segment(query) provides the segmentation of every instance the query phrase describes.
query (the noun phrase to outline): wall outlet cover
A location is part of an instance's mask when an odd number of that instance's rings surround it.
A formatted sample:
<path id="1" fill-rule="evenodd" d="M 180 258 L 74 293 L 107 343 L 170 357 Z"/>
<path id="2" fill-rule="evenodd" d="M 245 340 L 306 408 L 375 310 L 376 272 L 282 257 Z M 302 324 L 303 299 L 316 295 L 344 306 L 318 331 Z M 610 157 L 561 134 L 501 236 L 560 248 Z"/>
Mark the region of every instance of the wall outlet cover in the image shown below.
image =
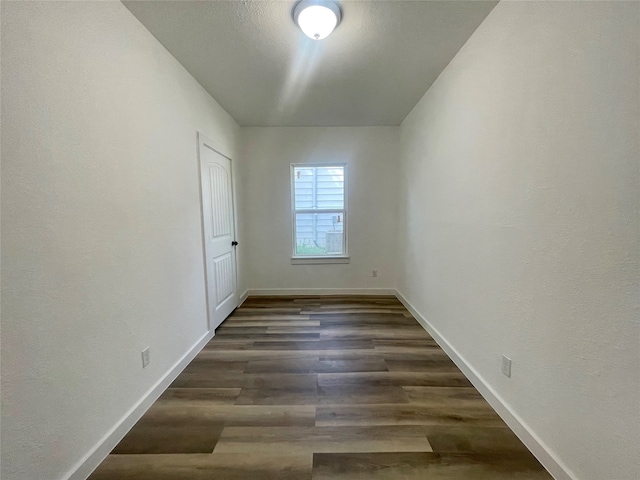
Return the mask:
<path id="1" fill-rule="evenodd" d="M 150 347 L 147 347 L 147 348 L 143 350 L 141 354 L 142 356 L 142 364 L 143 368 L 147 367 L 150 361 Z"/>
<path id="2" fill-rule="evenodd" d="M 506 376 L 510 378 L 511 376 L 511 359 L 504 355 L 502 355 L 502 373 Z"/>

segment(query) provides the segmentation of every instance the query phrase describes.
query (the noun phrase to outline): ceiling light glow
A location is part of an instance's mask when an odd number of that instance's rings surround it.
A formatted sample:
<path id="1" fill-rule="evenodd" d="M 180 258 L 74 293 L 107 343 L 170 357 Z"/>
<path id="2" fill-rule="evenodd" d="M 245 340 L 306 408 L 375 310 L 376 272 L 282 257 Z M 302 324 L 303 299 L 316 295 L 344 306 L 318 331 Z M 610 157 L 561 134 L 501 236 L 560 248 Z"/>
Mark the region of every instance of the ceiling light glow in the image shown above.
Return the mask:
<path id="1" fill-rule="evenodd" d="M 341 21 L 342 12 L 338 4 L 332 1 L 324 0 L 303 0 L 294 6 L 293 16 L 295 22 L 308 37 L 315 40 L 321 40 L 327 37 Z"/>

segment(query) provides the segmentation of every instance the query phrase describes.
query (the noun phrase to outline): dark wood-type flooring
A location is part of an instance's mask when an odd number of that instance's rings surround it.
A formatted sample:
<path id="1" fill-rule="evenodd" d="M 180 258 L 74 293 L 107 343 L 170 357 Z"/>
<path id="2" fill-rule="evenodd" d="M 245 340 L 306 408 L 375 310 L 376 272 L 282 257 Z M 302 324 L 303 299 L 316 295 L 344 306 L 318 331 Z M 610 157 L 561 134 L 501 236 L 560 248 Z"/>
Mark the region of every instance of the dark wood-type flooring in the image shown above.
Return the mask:
<path id="1" fill-rule="evenodd" d="M 269 480 L 390 479 L 531 480 L 552 479 L 430 336 L 394 297 L 348 297 L 251 297 L 220 326 L 214 339 L 200 352 L 91 476 L 90 480 L 167 480 L 172 479 Z"/>

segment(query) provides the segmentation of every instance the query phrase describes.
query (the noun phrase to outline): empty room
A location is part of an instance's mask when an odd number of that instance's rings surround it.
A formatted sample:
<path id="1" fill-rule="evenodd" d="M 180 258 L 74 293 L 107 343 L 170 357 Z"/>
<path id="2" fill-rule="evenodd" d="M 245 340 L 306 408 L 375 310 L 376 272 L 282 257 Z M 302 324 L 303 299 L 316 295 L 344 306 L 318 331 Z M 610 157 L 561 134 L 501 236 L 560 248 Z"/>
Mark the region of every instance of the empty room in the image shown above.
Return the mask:
<path id="1" fill-rule="evenodd" d="M 0 5 L 1 144 L 0 478 L 7 480 L 633 480 L 640 478 L 640 1 L 393 0 L 61 1 L 1 0 Z"/>

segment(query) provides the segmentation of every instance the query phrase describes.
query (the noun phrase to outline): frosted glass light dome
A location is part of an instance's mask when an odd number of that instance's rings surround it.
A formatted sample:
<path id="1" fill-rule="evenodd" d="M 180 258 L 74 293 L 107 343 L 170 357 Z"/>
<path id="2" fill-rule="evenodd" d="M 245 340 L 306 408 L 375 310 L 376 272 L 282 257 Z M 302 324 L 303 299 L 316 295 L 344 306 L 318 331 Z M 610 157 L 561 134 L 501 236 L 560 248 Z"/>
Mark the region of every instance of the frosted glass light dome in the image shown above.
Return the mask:
<path id="1" fill-rule="evenodd" d="M 293 17 L 296 23 L 309 38 L 316 40 L 321 40 L 327 37 L 341 21 L 341 10 L 337 3 L 332 1 L 314 0 L 303 0 L 294 7 Z"/>

